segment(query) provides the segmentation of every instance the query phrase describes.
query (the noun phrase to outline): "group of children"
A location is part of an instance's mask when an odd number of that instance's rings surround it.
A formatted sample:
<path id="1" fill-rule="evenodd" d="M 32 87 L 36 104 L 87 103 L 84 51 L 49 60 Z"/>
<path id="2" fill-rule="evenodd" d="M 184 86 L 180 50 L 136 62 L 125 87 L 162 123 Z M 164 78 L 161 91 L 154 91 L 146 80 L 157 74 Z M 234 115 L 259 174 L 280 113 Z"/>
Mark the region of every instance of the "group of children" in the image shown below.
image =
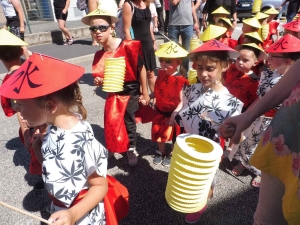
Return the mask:
<path id="1" fill-rule="evenodd" d="M 158 143 L 158 149 L 155 153 L 153 163 L 170 166 L 173 151 L 166 151 L 165 143 L 170 141 L 175 142 L 177 135 L 184 132 L 203 136 L 217 142 L 226 150 L 231 150 L 229 158 L 237 157 L 242 162 L 232 169 L 232 174 L 239 175 L 247 168 L 256 175 L 251 186 L 260 187 L 260 171 L 250 165 L 249 161 L 263 132 L 267 127 L 280 105 L 271 110 L 256 120 L 244 133 L 240 144 L 234 145 L 228 141 L 225 146 L 225 142 L 219 132 L 220 124 L 226 119 L 244 112 L 256 103 L 257 99 L 265 95 L 300 57 L 300 46 L 298 36 L 300 28 L 296 20 L 284 26 L 288 34 L 273 43 L 272 36 L 278 33 L 274 19 L 276 15 L 274 9 L 258 14 L 253 18 L 243 20 L 243 33 L 237 42 L 231 39 L 233 27 L 222 7 L 214 17 L 215 25 L 209 25 L 200 38 L 204 43 L 193 51 L 189 53 L 174 42 L 165 43 L 155 53 L 159 60 L 160 66 L 153 93 L 148 93 L 147 80 L 140 41 L 124 40 L 113 37 L 114 28 L 113 24 L 117 21 L 117 7 L 112 0 L 87 15 L 82 19 L 83 24 L 89 25 L 94 38 L 104 47 L 95 54 L 92 70 L 95 86 L 102 86 L 105 81 L 105 59 L 124 57 L 126 63 L 123 90 L 119 92 L 112 92 L 107 95 L 104 112 L 104 128 L 106 148 L 96 141 L 90 124 L 85 121 L 87 114 L 82 102 L 82 98 L 77 81 L 84 73 L 84 69 L 44 55 L 34 54 L 22 65 L 19 60 L 22 53 L 21 46 L 27 44 L 7 36 L 5 29 L 1 31 L 6 38 L 0 38 L 0 48 L 9 48 L 9 52 L 0 50 L 0 58 L 8 68 L 8 76 L 0 89 L 2 107 L 7 116 L 18 112 L 22 134 L 26 139 L 33 158 L 37 161 L 47 190 L 52 201 L 51 211 L 54 212 L 48 220 L 55 225 L 76 223 L 80 225 L 95 224 L 108 224 L 108 210 L 105 206 L 104 201 L 108 188 L 106 177 L 107 167 L 107 158 L 116 153 L 126 152 L 129 166 L 135 166 L 139 163 L 136 148 L 136 113 L 144 111 L 141 120 L 146 117 L 152 121 L 151 140 Z M 189 85 L 188 80 L 179 74 L 177 69 L 185 57 L 190 58 L 197 73 L 197 83 Z M 186 215 L 186 223 L 196 223 L 208 207 L 206 206 L 200 211 Z M 270 28 L 268 34 L 263 36 L 265 24 Z M 215 183 L 215 178 L 208 198 L 212 197 Z M 152 98 L 152 107 L 147 106 Z M 232 132 L 229 125 L 226 132 Z M 25 135 L 30 131 L 30 136 Z"/>

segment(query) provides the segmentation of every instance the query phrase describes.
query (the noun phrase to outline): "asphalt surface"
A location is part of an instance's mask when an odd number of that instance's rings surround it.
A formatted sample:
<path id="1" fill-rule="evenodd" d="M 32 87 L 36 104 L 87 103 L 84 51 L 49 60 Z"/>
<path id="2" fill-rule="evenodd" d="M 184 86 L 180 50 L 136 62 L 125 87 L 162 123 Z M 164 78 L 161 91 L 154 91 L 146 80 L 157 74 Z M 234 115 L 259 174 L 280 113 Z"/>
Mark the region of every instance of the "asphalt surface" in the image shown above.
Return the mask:
<path id="1" fill-rule="evenodd" d="M 154 153 L 157 148 L 156 144 L 150 141 L 151 133 L 151 124 L 138 124 L 138 130 L 137 150 L 139 153 L 139 165 L 135 168 L 130 168 L 127 164 L 127 160 L 126 156 L 118 155 L 109 162 L 108 174 L 113 175 L 128 188 L 130 195 L 130 211 L 127 217 L 121 221 L 120 225 L 136 225 L 140 224 L 153 225 L 174 225 L 185 224 L 185 215 L 171 209 L 168 205 L 165 200 L 164 194 L 168 176 L 168 168 L 159 165 L 157 166 L 152 163 Z M 22 145 L 18 137 L 18 130 L 19 128 L 16 116 L 9 118 L 5 117 L 3 113 L 0 113 L 1 134 L 0 143 L 0 200 L 16 207 L 30 212 L 46 219 L 50 216 L 45 210 L 50 203 L 46 191 L 37 191 L 33 190 L 33 185 L 42 179 L 28 173 L 29 163 L 29 155 Z M 221 163 L 213 199 L 208 201 L 208 209 L 197 224 L 214 225 L 248 225 L 253 224 L 253 215 L 255 211 L 259 190 L 254 188 L 250 185 L 252 177 L 250 173 L 244 172 L 240 177 L 235 177 L 229 172 L 234 164 L 225 159 Z M 103 121 L 103 112 L 106 94 L 98 88 L 95 95 L 93 95 L 94 88 L 91 73 L 91 61 L 86 61 L 78 64 L 86 68 L 86 73 L 80 81 L 80 86 L 83 96 L 84 104 L 88 112 L 88 120 L 92 125 L 96 138 L 102 143 L 104 143 Z M 0 206 L 0 225 L 37 225 L 41 223 L 36 220 Z M 0 79 L 3 79 L 3 75 L 0 75 Z M 69 46 L 63 46 L 61 48 L 66 48 Z M 170 144 L 166 147 L 170 148 Z"/>

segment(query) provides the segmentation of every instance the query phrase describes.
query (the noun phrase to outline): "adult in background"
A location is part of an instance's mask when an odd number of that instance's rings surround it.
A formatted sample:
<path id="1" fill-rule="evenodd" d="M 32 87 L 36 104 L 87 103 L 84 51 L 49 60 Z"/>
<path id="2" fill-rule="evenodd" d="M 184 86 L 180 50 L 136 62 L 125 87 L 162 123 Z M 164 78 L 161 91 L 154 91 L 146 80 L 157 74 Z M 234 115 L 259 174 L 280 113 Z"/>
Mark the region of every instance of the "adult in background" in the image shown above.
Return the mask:
<path id="1" fill-rule="evenodd" d="M 70 0 L 54 0 L 53 3 L 55 16 L 59 25 L 59 27 L 63 33 L 66 39 L 64 45 L 72 45 L 74 40 L 71 34 L 67 28 L 66 27 L 66 22 L 68 15 L 68 9 L 70 5 Z"/>
<path id="2" fill-rule="evenodd" d="M 170 5 L 169 0 L 164 0 L 164 4 L 163 5 L 165 13 L 164 29 L 164 32 L 166 36 L 168 32 L 169 18 L 169 13 Z"/>
<path id="3" fill-rule="evenodd" d="M 203 25 L 204 29 L 208 26 L 208 22 L 210 24 L 214 24 L 213 17 L 213 16 L 211 13 L 221 6 L 225 8 L 231 15 L 233 19 L 232 25 L 235 27 L 237 23 L 236 0 L 208 0 L 205 5 L 203 9 Z"/>
<path id="4" fill-rule="evenodd" d="M 287 18 L 287 23 L 292 21 L 293 19 L 296 15 L 299 10 L 300 5 L 300 1 L 298 0 L 285 0 L 282 4 L 279 9 L 284 6 L 288 3 L 289 3 L 287 9 L 286 20 Z"/>
<path id="5" fill-rule="evenodd" d="M 152 16 L 149 7 L 151 1 L 133 0 L 125 0 L 123 7 L 122 15 L 124 28 L 125 38 L 127 40 L 132 40 L 130 32 L 130 27 L 132 27 L 134 35 L 134 39 L 140 41 L 142 46 L 142 50 L 147 73 L 148 85 L 152 93 L 154 90 L 154 86 L 156 78 L 154 72 L 155 67 L 156 69 L 156 59 L 154 53 L 156 49 L 156 41 L 153 33 L 153 29 L 151 27 L 151 20 Z"/>
<path id="6" fill-rule="evenodd" d="M 169 22 L 168 33 L 168 37 L 172 40 L 178 43 L 179 39 L 179 36 L 181 36 L 183 48 L 188 51 L 190 50 L 190 40 L 193 36 L 193 29 L 197 32 L 199 31 L 198 21 L 194 5 L 194 0 L 170 0 Z M 183 66 L 186 71 L 188 71 L 189 60 L 186 57 L 183 61 Z M 184 74 L 185 72 L 181 72 Z"/>

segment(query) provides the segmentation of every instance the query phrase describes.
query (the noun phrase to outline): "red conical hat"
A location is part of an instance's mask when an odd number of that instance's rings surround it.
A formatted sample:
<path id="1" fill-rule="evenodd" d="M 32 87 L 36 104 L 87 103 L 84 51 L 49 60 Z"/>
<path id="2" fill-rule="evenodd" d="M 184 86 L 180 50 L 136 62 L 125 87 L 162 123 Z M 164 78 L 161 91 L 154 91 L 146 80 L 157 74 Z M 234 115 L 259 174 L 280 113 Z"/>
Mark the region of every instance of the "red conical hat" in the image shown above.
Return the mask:
<path id="1" fill-rule="evenodd" d="M 300 32 L 300 18 L 297 19 L 293 21 L 288 23 L 287 23 L 283 25 L 284 28 L 291 31 Z"/>
<path id="2" fill-rule="evenodd" d="M 77 66 L 60 60 L 52 57 L 40 54 L 33 54 L 29 59 L 22 64 L 0 88 L 0 94 L 7 98 L 16 99 L 25 99 L 34 98 L 46 95 L 62 89 L 75 82 L 84 74 L 85 70 L 83 67 Z"/>
<path id="3" fill-rule="evenodd" d="M 238 52 L 224 44 L 214 39 L 211 40 L 203 44 L 199 47 L 193 51 L 188 55 L 189 58 L 193 58 L 194 54 L 200 52 L 204 52 L 221 51 L 227 51 L 231 59 L 232 58 L 236 58 L 239 54 Z"/>
<path id="4" fill-rule="evenodd" d="M 300 52 L 300 39 L 297 38 L 290 34 L 287 34 L 278 40 L 265 50 L 268 53 L 287 53 L 296 52 Z"/>

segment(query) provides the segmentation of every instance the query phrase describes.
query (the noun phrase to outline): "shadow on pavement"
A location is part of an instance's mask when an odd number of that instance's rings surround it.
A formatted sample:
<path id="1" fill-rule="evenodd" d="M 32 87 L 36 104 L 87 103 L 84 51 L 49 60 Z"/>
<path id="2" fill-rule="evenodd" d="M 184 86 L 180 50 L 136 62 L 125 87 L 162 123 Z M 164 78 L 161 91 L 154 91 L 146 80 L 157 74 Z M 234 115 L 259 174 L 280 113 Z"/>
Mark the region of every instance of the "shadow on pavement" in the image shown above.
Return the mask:
<path id="1" fill-rule="evenodd" d="M 91 96 L 95 96 L 94 97 L 98 96 L 102 98 L 102 99 L 106 99 L 107 93 L 102 91 L 102 88 L 100 87 L 96 87 L 94 84 L 94 79 L 91 73 L 85 73 L 81 78 L 79 81 L 80 84 L 86 84 L 90 86 L 93 86 L 95 91 L 92 94 L 91 92 Z"/>

